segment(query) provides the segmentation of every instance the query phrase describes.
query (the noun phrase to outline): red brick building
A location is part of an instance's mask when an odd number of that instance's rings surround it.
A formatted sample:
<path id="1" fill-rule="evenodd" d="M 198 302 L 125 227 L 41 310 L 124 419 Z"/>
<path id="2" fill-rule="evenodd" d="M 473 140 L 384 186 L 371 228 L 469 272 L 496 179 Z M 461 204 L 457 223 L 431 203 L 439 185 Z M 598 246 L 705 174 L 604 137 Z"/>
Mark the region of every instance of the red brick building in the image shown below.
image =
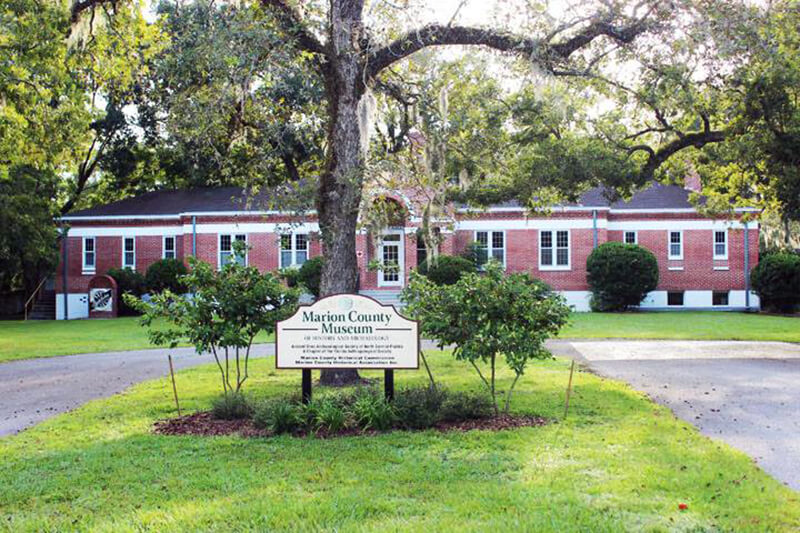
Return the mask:
<path id="1" fill-rule="evenodd" d="M 456 255 L 477 241 L 483 256 L 500 260 L 508 271 L 526 271 L 562 292 L 575 310 L 588 311 L 589 291 L 586 279 L 586 260 L 594 247 L 608 241 L 634 242 L 652 251 L 660 263 L 659 287 L 647 296 L 641 307 L 649 309 L 741 309 L 758 307 L 758 298 L 748 290 L 748 272 L 758 261 L 759 223 L 740 220 L 747 209 L 738 210 L 733 220 L 703 217 L 689 202 L 689 192 L 681 187 L 655 184 L 625 201 L 609 202 L 598 188 L 585 193 L 576 204 L 552 207 L 546 215 L 531 215 L 519 204 L 509 203 L 484 209 L 456 208 L 454 218 L 442 227 L 440 253 Z M 161 191 L 73 213 L 62 218 L 69 226 L 63 263 L 56 275 L 57 318 L 80 318 L 89 316 L 89 281 L 113 267 L 128 266 L 143 273 L 154 261 L 167 257 L 183 259 L 193 255 L 218 267 L 231 258 L 231 242 L 244 239 L 250 248 L 245 261 L 263 271 L 296 266 L 321 253 L 316 215 L 311 211 L 303 214 L 247 207 L 243 192 L 235 187 L 182 191 Z M 393 197 L 404 208 L 405 220 L 376 239 L 362 231 L 357 234 L 357 253 L 360 272 L 359 291 L 384 301 L 396 302 L 400 291 L 425 251 L 417 234 L 420 224 L 419 211 L 408 198 L 398 194 Z M 367 268 L 373 258 L 400 267 L 381 272 Z M 257 200 L 248 205 L 265 205 Z"/>

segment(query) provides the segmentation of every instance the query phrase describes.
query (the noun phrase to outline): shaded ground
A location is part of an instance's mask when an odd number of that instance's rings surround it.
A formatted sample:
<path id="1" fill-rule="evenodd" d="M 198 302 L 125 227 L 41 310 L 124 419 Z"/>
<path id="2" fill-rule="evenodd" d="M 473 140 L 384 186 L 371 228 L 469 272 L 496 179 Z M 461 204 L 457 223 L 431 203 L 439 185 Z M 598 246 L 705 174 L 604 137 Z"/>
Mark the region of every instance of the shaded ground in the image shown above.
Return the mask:
<path id="1" fill-rule="evenodd" d="M 611 378 L 624 380 L 669 408 L 679 417 L 695 425 L 703 434 L 720 439 L 749 454 L 769 473 L 796 490 L 800 490 L 800 372 L 800 345 L 773 342 L 635 341 L 577 342 L 557 344 L 557 353 L 583 359 L 595 371 Z"/>

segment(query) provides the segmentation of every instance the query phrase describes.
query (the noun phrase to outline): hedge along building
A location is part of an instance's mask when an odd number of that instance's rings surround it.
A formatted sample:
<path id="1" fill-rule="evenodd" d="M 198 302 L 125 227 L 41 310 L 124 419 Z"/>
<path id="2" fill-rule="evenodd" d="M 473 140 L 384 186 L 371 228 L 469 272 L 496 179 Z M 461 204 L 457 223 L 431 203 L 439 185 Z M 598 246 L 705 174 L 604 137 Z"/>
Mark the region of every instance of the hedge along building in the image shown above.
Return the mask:
<path id="1" fill-rule="evenodd" d="M 500 260 L 508 271 L 526 271 L 560 291 L 577 311 L 589 310 L 590 293 L 586 278 L 586 261 L 593 248 L 608 241 L 632 242 L 653 251 L 659 263 L 659 286 L 640 304 L 643 309 L 733 309 L 758 308 L 758 298 L 748 289 L 748 273 L 758 262 L 759 223 L 742 219 L 751 209 L 738 209 L 732 219 L 712 218 L 702 215 L 690 203 L 688 189 L 674 185 L 653 184 L 626 201 L 610 202 L 599 188 L 588 191 L 574 204 L 555 206 L 541 214 L 532 214 L 519 204 L 509 203 L 481 209 L 454 206 L 452 220 L 441 226 L 440 254 L 459 254 L 475 242 L 482 257 Z M 192 255 L 219 267 L 233 258 L 232 242 L 243 239 L 250 249 L 243 261 L 264 271 L 297 267 L 308 259 L 321 254 L 318 223 L 314 211 L 299 213 L 278 209 L 262 210 L 251 206 L 281 204 L 260 194 L 249 201 L 244 191 L 235 187 L 191 190 L 160 191 L 68 214 L 61 220 L 70 226 L 56 280 L 56 318 L 84 318 L 89 316 L 89 287 L 93 279 L 113 268 L 128 267 L 144 273 L 150 264 L 165 257 L 184 260 Z M 362 229 L 356 237 L 360 292 L 386 303 L 396 303 L 412 269 L 425 258 L 426 251 L 418 232 L 422 222 L 412 200 L 401 194 L 388 194 L 389 201 L 398 202 L 402 216 L 377 236 Z M 376 261 L 391 268 L 370 268 Z"/>

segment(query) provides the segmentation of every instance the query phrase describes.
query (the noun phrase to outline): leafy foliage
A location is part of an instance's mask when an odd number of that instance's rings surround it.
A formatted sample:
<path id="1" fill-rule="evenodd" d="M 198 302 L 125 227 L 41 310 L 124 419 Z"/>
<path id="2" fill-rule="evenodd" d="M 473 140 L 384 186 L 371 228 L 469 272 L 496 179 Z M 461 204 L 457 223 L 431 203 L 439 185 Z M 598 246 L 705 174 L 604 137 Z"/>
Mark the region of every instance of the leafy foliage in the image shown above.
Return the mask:
<path id="1" fill-rule="evenodd" d="M 491 417 L 493 413 L 493 407 L 492 398 L 485 392 L 475 392 L 457 391 L 455 392 L 448 392 L 441 407 L 440 417 L 444 421 L 452 422 L 481 419 Z"/>
<path id="2" fill-rule="evenodd" d="M 406 429 L 425 429 L 433 426 L 440 420 L 440 411 L 447 393 L 442 389 L 437 387 L 416 387 L 412 388 L 401 389 L 394 399 L 394 406 L 399 424 Z"/>
<path id="3" fill-rule="evenodd" d="M 758 264 L 750 273 L 752 287 L 759 296 L 762 306 L 768 309 L 772 309 L 782 312 L 791 312 L 800 302 L 800 254 L 786 251 L 782 252 L 771 253 L 762 258 Z"/>
<path id="4" fill-rule="evenodd" d="M 403 299 L 407 304 L 406 311 L 420 322 L 422 335 L 438 342 L 440 346 L 455 345 L 453 353 L 458 360 L 467 361 L 473 366 L 491 393 L 496 412 L 499 412 L 495 379 L 497 358 L 503 356 L 507 364 L 515 373 L 515 379 L 506 396 L 505 412 L 508 412 L 511 394 L 518 379 L 524 372 L 529 360 L 551 357 L 544 345 L 546 339 L 556 334 L 568 320 L 569 310 L 562 297 L 556 294 L 543 282 L 533 279 L 526 273 L 505 274 L 501 265 L 491 260 L 486 266 L 484 274 L 466 273 L 453 285 L 437 286 L 428 279 L 413 272 L 410 284 L 403 292 Z M 487 379 L 476 364 L 481 362 L 489 364 L 490 374 Z"/>
<path id="5" fill-rule="evenodd" d="M 394 424 L 396 420 L 395 408 L 391 403 L 387 401 L 383 394 L 377 390 L 373 389 L 362 389 L 356 396 L 355 400 L 350 408 L 355 424 L 363 430 L 371 430 L 384 431 L 390 429 Z"/>
<path id="6" fill-rule="evenodd" d="M 146 303 L 131 295 L 124 296 L 125 301 L 143 314 L 141 321 L 143 326 L 149 328 L 148 334 L 153 344 L 174 347 L 184 339 L 193 345 L 198 353 L 212 352 L 219 369 L 224 392 L 239 392 L 248 375 L 250 349 L 254 338 L 260 331 L 274 332 L 276 322 L 291 316 L 297 307 L 298 291 L 284 286 L 280 279 L 270 273 L 261 274 L 255 267 L 243 266 L 237 261 L 231 261 L 218 270 L 207 263 L 192 257 L 189 261 L 190 273 L 181 279 L 192 296 L 184 298 L 167 289 L 155 295 Z M 236 257 L 246 254 L 246 245 L 238 240 L 233 246 Z M 168 324 L 166 328 L 154 327 L 154 321 L 161 319 Z"/>
<path id="7" fill-rule="evenodd" d="M 657 259 L 651 251 L 637 245 L 618 242 L 606 242 L 594 249 L 587 260 L 587 280 L 593 293 L 591 305 L 594 311 L 623 311 L 639 305 L 646 295 L 657 287 L 659 276 Z"/>
<path id="8" fill-rule="evenodd" d="M 108 270 L 107 274 L 112 277 L 116 281 L 121 302 L 120 301 L 119 314 L 125 316 L 139 314 L 137 307 L 131 304 L 129 299 L 124 296 L 127 295 L 137 298 L 141 297 L 147 290 L 147 285 L 145 276 L 129 267 L 123 268 L 113 268 Z"/>
<path id="9" fill-rule="evenodd" d="M 323 430 L 331 433 L 335 433 L 345 428 L 348 422 L 348 414 L 343 403 L 336 398 L 328 396 L 329 397 L 317 398 L 313 399 L 305 408 L 306 418 L 311 428 L 315 431 Z"/>
<path id="10" fill-rule="evenodd" d="M 442 255 L 437 258 L 434 263 L 429 265 L 425 274 L 432 282 L 438 285 L 451 285 L 457 282 L 463 274 L 476 272 L 476 267 L 474 263 L 464 257 L 456 256 L 448 256 Z"/>
<path id="11" fill-rule="evenodd" d="M 283 270 L 282 273 L 290 287 L 301 286 L 316 297 L 320 296 L 320 287 L 322 271 L 324 264 L 324 258 L 320 255 L 307 260 L 299 269 L 288 268 Z"/>
<path id="12" fill-rule="evenodd" d="M 304 427 L 304 422 L 301 408 L 297 403 L 282 399 L 276 399 L 271 401 L 263 402 L 256 407 L 253 419 L 253 423 L 257 428 L 266 429 L 276 434 L 291 433 L 298 431 Z"/>
<path id="13" fill-rule="evenodd" d="M 146 286 L 148 291 L 152 293 L 159 293 L 168 290 L 177 294 L 182 294 L 186 292 L 186 287 L 181 278 L 187 274 L 187 270 L 182 260 L 166 258 L 155 262 L 148 267 L 145 277 Z"/>
<path id="14" fill-rule="evenodd" d="M 253 413 L 253 409 L 246 397 L 241 393 L 232 392 L 224 394 L 214 399 L 212 403 L 212 413 L 214 418 L 226 420 L 248 419 Z"/>

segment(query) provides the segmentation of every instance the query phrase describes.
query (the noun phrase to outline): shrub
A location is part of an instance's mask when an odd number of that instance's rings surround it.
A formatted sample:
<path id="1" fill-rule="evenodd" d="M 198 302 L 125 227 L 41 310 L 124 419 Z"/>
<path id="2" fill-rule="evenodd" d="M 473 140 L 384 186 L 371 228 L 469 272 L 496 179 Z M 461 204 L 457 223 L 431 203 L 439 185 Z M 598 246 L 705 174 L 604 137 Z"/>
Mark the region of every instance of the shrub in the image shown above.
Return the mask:
<path id="1" fill-rule="evenodd" d="M 119 297 L 119 315 L 123 316 L 127 316 L 139 314 L 139 310 L 131 306 L 122 295 L 127 294 L 139 299 L 146 291 L 146 283 L 145 278 L 142 274 L 127 267 L 125 268 L 113 268 L 108 270 L 107 274 L 113 278 L 117 282 Z"/>
<path id="2" fill-rule="evenodd" d="M 302 414 L 301 407 L 296 403 L 283 399 L 279 399 L 261 403 L 255 410 L 253 421 L 255 427 L 268 430 L 275 434 L 291 433 L 302 429 L 305 425 Z"/>
<path id="3" fill-rule="evenodd" d="M 428 265 L 426 275 L 432 282 L 438 285 L 451 285 L 457 282 L 464 273 L 475 272 L 476 268 L 475 264 L 471 261 L 463 257 L 455 256 L 439 256 L 435 263 Z"/>
<path id="4" fill-rule="evenodd" d="M 657 287 L 659 277 L 657 259 L 649 250 L 636 245 L 617 242 L 607 242 L 594 249 L 587 260 L 587 280 L 592 292 L 592 309 L 599 311 L 623 311 L 640 304 L 646 295 Z"/>
<path id="5" fill-rule="evenodd" d="M 477 392 L 456 392 L 447 395 L 441 407 L 441 419 L 445 421 L 450 421 L 454 422 L 461 421 L 481 419 L 491 417 L 493 413 L 493 405 L 490 396 L 485 393 Z"/>
<path id="6" fill-rule="evenodd" d="M 363 430 L 375 430 L 382 431 L 390 429 L 394 424 L 396 419 L 395 414 L 395 410 L 391 403 L 387 401 L 383 395 L 378 392 L 373 390 L 366 389 L 358 393 L 350 408 L 355 423 Z"/>
<path id="7" fill-rule="evenodd" d="M 331 433 L 335 433 L 345 428 L 347 424 L 348 420 L 347 414 L 341 402 L 335 398 L 329 397 L 325 397 L 320 399 L 313 399 L 305 408 L 306 419 L 308 423 L 315 431 L 324 430 Z"/>
<path id="8" fill-rule="evenodd" d="M 783 252 L 771 253 L 761 259 L 757 266 L 750 272 L 750 278 L 753 289 L 758 295 L 764 308 L 781 312 L 791 312 L 800 302 L 800 255 L 792 252 Z"/>
<path id="9" fill-rule="evenodd" d="M 310 293 L 318 298 L 320 293 L 320 288 L 322 271 L 324 264 L 324 258 L 321 256 L 317 256 L 306 261 L 299 269 L 295 268 L 287 268 L 282 271 L 282 275 L 286 280 L 289 287 L 302 286 Z"/>
<path id="10" fill-rule="evenodd" d="M 443 389 L 432 387 L 418 387 L 399 390 L 394 399 L 394 408 L 398 423 L 403 427 L 409 429 L 425 429 L 433 426 L 440 420 L 440 410 L 447 394 Z"/>
<path id="11" fill-rule="evenodd" d="M 252 407 L 243 394 L 239 393 L 224 394 L 213 400 L 212 405 L 212 414 L 215 419 L 232 420 L 248 418 L 252 415 L 253 411 Z"/>
<path id="12" fill-rule="evenodd" d="M 187 274 L 187 270 L 183 262 L 177 259 L 162 259 L 152 264 L 147 270 L 145 277 L 146 286 L 148 291 L 152 293 L 160 293 L 167 289 L 177 294 L 183 294 L 187 292 L 186 287 L 181 278 Z"/>
<path id="13" fill-rule="evenodd" d="M 467 245 L 466 249 L 459 255 L 473 264 L 476 269 L 477 269 L 481 266 L 482 262 L 485 262 L 486 256 L 485 250 L 478 242 L 474 241 Z"/>
<path id="14" fill-rule="evenodd" d="M 465 273 L 455 284 L 438 286 L 412 270 L 410 283 L 403 292 L 402 299 L 407 304 L 405 311 L 420 321 L 421 334 L 426 338 L 433 339 L 441 346 L 454 345 L 453 355 L 459 360 L 470 362 L 491 394 L 495 413 L 499 413 L 496 382 L 496 361 L 502 356 L 516 376 L 505 394 L 505 412 L 508 412 L 511 395 L 529 360 L 551 357 L 544 344 L 546 339 L 557 334 L 561 327 L 567 323 L 570 311 L 562 297 L 556 294 L 543 282 L 533 279 L 526 273 L 504 274 L 502 265 L 489 260 L 483 273 Z M 482 362 L 489 365 L 487 376 L 477 365 Z"/>

